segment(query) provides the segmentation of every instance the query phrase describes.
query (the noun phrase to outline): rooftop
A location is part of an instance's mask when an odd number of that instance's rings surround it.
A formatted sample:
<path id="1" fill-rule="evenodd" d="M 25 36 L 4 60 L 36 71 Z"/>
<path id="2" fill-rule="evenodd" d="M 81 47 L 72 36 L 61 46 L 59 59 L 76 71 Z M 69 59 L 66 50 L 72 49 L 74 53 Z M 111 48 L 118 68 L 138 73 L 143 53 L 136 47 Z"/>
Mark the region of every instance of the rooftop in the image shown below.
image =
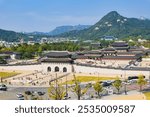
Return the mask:
<path id="1" fill-rule="evenodd" d="M 67 57 L 71 58 L 70 57 L 71 54 L 67 51 L 51 51 L 49 52 L 44 54 L 44 56 L 55 58 L 64 57 L 66 58 Z"/>
<path id="2" fill-rule="evenodd" d="M 70 63 L 72 62 L 72 59 L 68 58 L 44 58 L 40 60 L 42 61 L 40 62 L 60 62 L 67 63 L 65 62 Z"/>
<path id="3" fill-rule="evenodd" d="M 111 45 L 111 46 L 116 47 L 128 47 L 129 46 L 126 42 L 122 41 L 117 41 L 112 44 Z"/>

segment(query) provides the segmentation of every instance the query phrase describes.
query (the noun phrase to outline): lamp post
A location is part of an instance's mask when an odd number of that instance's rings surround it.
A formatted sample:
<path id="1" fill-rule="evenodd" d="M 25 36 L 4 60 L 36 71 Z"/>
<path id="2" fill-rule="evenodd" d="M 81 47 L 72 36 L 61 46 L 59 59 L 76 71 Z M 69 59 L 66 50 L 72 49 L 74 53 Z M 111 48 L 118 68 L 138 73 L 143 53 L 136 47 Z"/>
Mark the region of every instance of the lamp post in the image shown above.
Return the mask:
<path id="1" fill-rule="evenodd" d="M 67 75 L 66 77 L 66 97 L 68 97 L 68 88 L 67 79 Z"/>
<path id="2" fill-rule="evenodd" d="M 58 87 L 57 88 L 58 84 L 57 77 L 57 72 L 56 75 L 56 80 L 55 81 L 56 85 L 55 83 L 56 87 L 56 100 L 58 100 L 58 91 L 57 93 Z"/>
<path id="3" fill-rule="evenodd" d="M 49 81 L 49 85 L 51 85 L 52 77 L 52 75 L 50 75 L 51 77 Z"/>
<path id="4" fill-rule="evenodd" d="M 126 96 L 127 94 L 127 89 L 126 84 L 127 86 L 126 82 L 127 84 L 126 76 L 126 72 L 124 68 L 124 92 Z"/>

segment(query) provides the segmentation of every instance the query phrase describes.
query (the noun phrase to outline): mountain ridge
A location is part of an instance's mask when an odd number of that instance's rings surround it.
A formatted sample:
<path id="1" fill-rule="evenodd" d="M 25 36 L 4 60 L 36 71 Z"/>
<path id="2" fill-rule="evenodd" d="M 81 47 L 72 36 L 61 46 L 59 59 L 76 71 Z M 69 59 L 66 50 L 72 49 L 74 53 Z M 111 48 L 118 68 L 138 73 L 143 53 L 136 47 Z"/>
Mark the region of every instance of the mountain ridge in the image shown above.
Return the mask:
<path id="1" fill-rule="evenodd" d="M 26 33 L 26 34 L 37 35 L 37 34 L 42 35 L 46 35 L 53 36 L 61 34 L 75 30 L 79 30 L 78 31 L 89 28 L 91 25 L 82 25 L 78 24 L 80 25 L 76 25 L 72 26 L 74 25 L 69 25 L 59 26 L 52 30 L 53 31 L 47 32 L 38 32 L 38 31 Z"/>
<path id="2" fill-rule="evenodd" d="M 136 37 L 141 36 L 141 37 L 146 39 L 150 39 L 150 20 L 145 18 L 139 18 L 141 19 L 135 18 L 128 18 L 121 15 L 116 11 L 111 11 L 99 20 L 98 22 L 91 26 L 89 25 L 84 25 L 70 26 L 65 26 L 68 27 L 70 28 L 59 31 L 58 30 L 58 29 L 66 27 L 64 26 L 56 27 L 53 31 L 44 33 L 42 32 L 24 33 L 20 33 L 13 31 L 9 31 L 1 29 L 0 30 L 0 40 L 11 41 L 9 42 L 18 41 L 20 38 L 29 39 L 28 36 L 33 35 L 34 35 L 34 37 L 39 39 L 40 38 L 44 36 L 49 37 L 53 36 L 58 37 L 65 37 L 76 38 L 82 40 L 87 40 L 91 39 L 92 40 L 101 39 L 101 37 L 108 36 L 113 36 L 113 37 L 121 39 L 126 38 L 130 36 Z"/>
<path id="3" fill-rule="evenodd" d="M 144 38 L 150 38 L 150 20 L 148 19 L 140 20 L 142 19 L 134 18 L 129 18 L 122 16 L 117 12 L 116 11 L 112 11 L 110 12 L 99 20 L 99 21 L 89 28 L 81 31 L 71 32 L 65 33 L 61 35 L 58 36 L 61 36 L 66 37 L 66 36 L 79 38 L 82 39 L 99 39 L 104 36 L 113 36 L 117 38 L 125 38 L 131 36 L 139 36 L 139 35 L 143 37 Z"/>

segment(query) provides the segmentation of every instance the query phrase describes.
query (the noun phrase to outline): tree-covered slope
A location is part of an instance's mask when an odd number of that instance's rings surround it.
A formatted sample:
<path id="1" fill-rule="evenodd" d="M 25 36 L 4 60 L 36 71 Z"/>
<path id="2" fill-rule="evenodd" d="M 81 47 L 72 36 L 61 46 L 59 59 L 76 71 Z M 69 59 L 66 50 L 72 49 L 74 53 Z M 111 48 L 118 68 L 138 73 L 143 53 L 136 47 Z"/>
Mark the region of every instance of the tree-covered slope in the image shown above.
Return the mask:
<path id="1" fill-rule="evenodd" d="M 104 36 L 115 36 L 117 38 L 123 38 L 131 36 L 141 36 L 145 38 L 150 38 L 150 20 L 147 19 L 143 20 L 135 18 L 130 18 L 124 17 L 119 14 L 115 11 L 112 11 L 105 16 L 98 22 L 94 25 L 87 29 L 80 31 L 74 31 L 62 34 L 61 36 L 77 37 L 83 39 L 98 39 Z"/>

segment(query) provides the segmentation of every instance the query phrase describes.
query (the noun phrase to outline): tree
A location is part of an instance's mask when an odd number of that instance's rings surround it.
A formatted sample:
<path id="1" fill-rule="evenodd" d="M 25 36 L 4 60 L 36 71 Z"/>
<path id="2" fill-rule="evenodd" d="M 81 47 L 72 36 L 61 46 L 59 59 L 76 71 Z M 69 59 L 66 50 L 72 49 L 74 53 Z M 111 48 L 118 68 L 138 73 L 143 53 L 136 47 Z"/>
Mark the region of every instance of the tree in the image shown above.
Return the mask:
<path id="1" fill-rule="evenodd" d="M 119 95 L 120 89 L 122 86 L 122 81 L 118 79 L 119 80 L 115 80 L 113 84 L 113 85 L 117 90 Z"/>
<path id="2" fill-rule="evenodd" d="M 62 84 L 57 84 L 57 79 L 56 82 L 55 80 L 56 84 L 52 84 L 51 82 L 49 89 L 48 88 L 48 93 L 50 98 L 56 100 L 61 100 L 65 97 L 66 93 L 64 86 L 60 85 Z"/>
<path id="3" fill-rule="evenodd" d="M 75 92 L 76 96 L 77 94 L 78 100 L 80 100 L 82 96 L 86 93 L 89 87 L 87 85 L 86 87 L 82 89 L 80 85 L 81 83 L 77 80 L 76 79 L 75 74 L 74 77 L 75 86 L 73 86 L 72 91 Z"/>
<path id="4" fill-rule="evenodd" d="M 146 80 L 145 80 L 143 75 L 139 75 L 138 78 L 137 84 L 139 85 L 140 89 L 141 92 L 142 90 L 142 86 L 147 84 Z"/>
<path id="5" fill-rule="evenodd" d="M 39 46 L 38 51 L 38 53 L 40 56 L 43 50 L 42 46 Z"/>
<path id="6" fill-rule="evenodd" d="M 7 61 L 5 60 L 1 57 L 0 58 L 0 64 L 7 64 Z"/>
<path id="7" fill-rule="evenodd" d="M 32 53 L 28 52 L 25 52 L 24 54 L 23 52 L 22 59 L 29 59 L 33 58 L 33 57 Z"/>
<path id="8" fill-rule="evenodd" d="M 94 90 L 97 92 L 99 99 L 101 97 L 100 93 L 103 91 L 103 87 L 100 82 L 96 82 L 93 86 Z"/>

